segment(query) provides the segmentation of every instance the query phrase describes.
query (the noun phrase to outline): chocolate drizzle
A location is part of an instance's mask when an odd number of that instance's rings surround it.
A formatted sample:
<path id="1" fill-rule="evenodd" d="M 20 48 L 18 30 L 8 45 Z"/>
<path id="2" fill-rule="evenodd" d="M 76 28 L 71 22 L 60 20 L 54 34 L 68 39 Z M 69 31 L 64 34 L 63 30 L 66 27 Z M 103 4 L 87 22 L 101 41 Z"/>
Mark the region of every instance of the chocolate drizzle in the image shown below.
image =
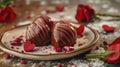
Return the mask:
<path id="1" fill-rule="evenodd" d="M 34 20 L 34 22 L 29 25 L 27 29 L 27 32 L 26 32 L 26 40 L 28 40 L 37 45 L 36 46 L 42 46 L 48 44 L 50 41 L 51 38 L 50 38 L 50 28 L 48 24 L 50 24 L 50 22 L 48 20 L 50 19 L 49 17 L 45 16 L 45 17 L 47 17 L 47 18 L 44 18 L 44 16 L 40 16 L 40 17 L 38 17 L 37 19 Z M 43 18 L 44 18 L 44 19 Z"/>
<path id="2" fill-rule="evenodd" d="M 76 41 L 77 35 L 76 31 L 72 25 L 63 21 L 62 22 L 60 21 L 58 22 L 54 25 L 54 26 L 52 30 L 52 44 L 56 47 L 60 47 L 69 46 L 73 46 L 74 45 Z"/>
<path id="3" fill-rule="evenodd" d="M 55 22 L 57 21 L 51 21 L 49 17 L 44 15 L 45 16 L 41 16 L 35 19 L 34 22 L 29 25 L 26 32 L 26 40 L 28 40 L 35 44 L 37 45 L 35 46 L 41 46 L 46 45 L 51 42 L 52 42 L 52 43 L 55 47 L 59 47 L 61 48 L 65 46 L 73 46 L 76 42 L 77 34 L 74 26 L 72 24 L 71 25 L 69 21 L 61 21 Z"/>

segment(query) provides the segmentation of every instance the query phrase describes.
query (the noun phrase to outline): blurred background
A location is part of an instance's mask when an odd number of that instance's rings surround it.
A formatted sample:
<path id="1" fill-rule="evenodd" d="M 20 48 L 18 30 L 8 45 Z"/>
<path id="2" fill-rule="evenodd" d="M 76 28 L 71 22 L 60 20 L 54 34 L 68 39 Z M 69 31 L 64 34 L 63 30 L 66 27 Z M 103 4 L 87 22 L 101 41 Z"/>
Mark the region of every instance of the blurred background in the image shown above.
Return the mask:
<path id="1" fill-rule="evenodd" d="M 63 17 L 63 15 L 67 15 L 67 16 L 69 15 L 74 16 L 76 12 L 76 9 L 78 4 L 82 4 L 89 5 L 95 10 L 96 14 L 102 13 L 103 14 L 118 15 L 120 15 L 120 0 L 13 0 L 14 2 L 14 3 L 10 5 L 14 10 L 16 14 L 17 19 L 15 19 L 17 22 L 20 21 L 28 19 L 26 20 L 30 19 L 28 20 L 34 19 L 34 17 L 35 17 L 42 14 L 46 14 L 51 16 L 54 17 L 54 16 L 57 17 L 57 15 L 60 15 L 60 17 Z M 63 11 L 58 11 L 56 10 L 56 6 L 62 6 L 64 8 Z M 50 15 L 52 14 L 56 14 L 56 16 L 54 15 Z M 0 1 L 4 1 L 4 0 L 0 0 Z M 70 16 L 69 19 L 71 19 Z M 74 18 L 73 20 L 75 20 Z M 1 23 L 0 25 L 1 27 Z M 6 0 L 7 1 L 9 0 Z"/>
<path id="2" fill-rule="evenodd" d="M 5 31 L 18 26 L 28 24 L 32 22 L 36 17 L 43 14 L 47 14 L 49 16 L 53 19 L 55 20 L 57 19 L 64 18 L 69 19 L 75 22 L 78 22 L 75 20 L 75 16 L 77 5 L 80 4 L 90 5 L 95 10 L 96 14 L 108 15 L 110 17 L 101 17 L 99 18 L 105 19 L 105 21 L 96 21 L 88 24 L 88 26 L 93 28 L 94 29 L 98 30 L 100 33 L 100 37 L 103 38 L 108 38 L 108 41 L 111 42 L 116 38 L 119 37 L 120 30 L 120 0 L 15 0 L 14 3 L 10 4 L 9 7 L 10 7 L 14 10 L 10 10 L 16 15 L 14 20 L 6 22 L 4 21 L 0 22 L 0 37 L 2 36 Z M 55 65 L 60 62 L 66 67 L 69 61 L 71 61 L 75 62 L 79 64 L 78 66 L 82 65 L 84 65 L 80 67 L 89 67 L 87 66 L 89 65 L 85 66 L 87 62 L 88 63 L 92 63 L 94 67 L 119 67 L 118 65 L 114 66 L 105 66 L 104 62 L 102 61 L 96 61 L 96 59 L 92 61 L 88 60 L 81 59 L 80 56 L 82 55 L 75 57 L 69 59 L 65 61 L 66 60 L 50 61 L 40 61 L 38 62 L 30 61 L 30 64 L 22 67 L 27 67 L 31 66 L 33 67 L 33 64 L 37 66 L 35 67 L 49 67 L 51 65 Z M 4 52 L 0 50 L 0 67 L 10 67 L 12 66 L 17 67 L 21 64 L 18 64 L 20 59 L 16 58 L 13 57 L 8 63 L 4 63 L 5 61 L 5 59 L 3 59 Z M 113 26 L 117 28 L 114 33 L 106 34 L 106 32 L 104 32 L 102 28 L 101 28 L 103 24 L 113 25 Z M 3 5 L 0 9 L 0 17 L 3 17 L 1 11 L 4 10 L 4 6 Z M 60 9 L 56 8 L 58 6 L 63 6 Z M 5 0 L 0 0 L 0 7 L 1 5 L 1 1 L 3 1 Z M 117 18 L 119 20 L 113 20 Z M 100 41 L 99 43 L 100 45 L 102 41 Z M 109 22 L 108 20 L 106 21 L 106 19 L 109 19 Z M 11 0 L 6 0 L 6 1 L 10 1 Z"/>
<path id="3" fill-rule="evenodd" d="M 65 5 L 74 6 L 78 4 L 88 4 L 92 6 L 97 12 L 107 13 L 118 14 L 120 15 L 119 10 L 120 12 L 120 6 L 119 8 L 120 4 L 120 0 L 25 0 L 26 5 L 31 5 L 29 4 L 37 3 L 43 5 Z"/>

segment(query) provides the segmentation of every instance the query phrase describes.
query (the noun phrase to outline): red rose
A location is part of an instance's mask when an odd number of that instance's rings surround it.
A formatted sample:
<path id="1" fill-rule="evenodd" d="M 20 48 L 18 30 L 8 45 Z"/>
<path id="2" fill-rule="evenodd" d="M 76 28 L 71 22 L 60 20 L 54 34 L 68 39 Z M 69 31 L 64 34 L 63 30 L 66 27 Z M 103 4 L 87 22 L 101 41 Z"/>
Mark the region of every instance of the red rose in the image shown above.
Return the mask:
<path id="1" fill-rule="evenodd" d="M 110 63 L 120 63 L 120 37 L 116 39 L 115 38 L 115 42 L 114 40 L 111 44 L 108 45 L 108 49 L 106 50 L 110 51 L 114 51 L 115 52 L 105 57 L 106 61 L 108 61 Z"/>
<path id="2" fill-rule="evenodd" d="M 90 5 L 85 5 L 79 4 L 77 8 L 76 15 L 75 17 L 78 22 L 84 22 L 82 21 L 88 22 L 92 19 L 95 14 L 95 13 L 94 9 L 89 6 Z"/>
<path id="3" fill-rule="evenodd" d="M 8 7 L 4 7 L 0 8 L 0 22 L 8 22 L 14 20 L 16 18 L 16 14 L 14 12 L 12 8 Z"/>
<path id="4" fill-rule="evenodd" d="M 120 37 L 116 38 L 111 44 L 108 44 L 107 51 L 106 51 L 103 53 L 94 54 L 90 54 L 86 55 L 86 58 L 100 58 L 104 59 L 108 62 L 114 64 L 120 63 Z"/>

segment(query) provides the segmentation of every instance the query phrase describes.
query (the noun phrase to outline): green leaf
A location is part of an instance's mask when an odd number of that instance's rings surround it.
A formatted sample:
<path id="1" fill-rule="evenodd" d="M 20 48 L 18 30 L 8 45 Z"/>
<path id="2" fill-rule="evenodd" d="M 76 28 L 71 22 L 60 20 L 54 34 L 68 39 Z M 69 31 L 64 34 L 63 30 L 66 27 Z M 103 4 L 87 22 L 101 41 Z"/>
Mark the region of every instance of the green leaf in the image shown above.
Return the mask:
<path id="1" fill-rule="evenodd" d="M 4 4 L 7 6 L 13 3 L 13 1 L 9 1 Z"/>
<path id="2" fill-rule="evenodd" d="M 93 15 L 93 21 L 100 21 L 101 19 L 101 18 L 95 15 L 94 17 Z"/>
<path id="3" fill-rule="evenodd" d="M 0 7 L 4 6 L 2 5 L 7 6 L 11 4 L 14 3 L 15 0 L 1 0 L 0 5 Z"/>
<path id="4" fill-rule="evenodd" d="M 107 45 L 103 45 L 104 50 L 107 50 Z"/>
<path id="5" fill-rule="evenodd" d="M 1 1 L 0 3 L 0 7 L 2 7 L 3 6 Z"/>
<path id="6" fill-rule="evenodd" d="M 106 52 L 99 54 L 88 54 L 84 57 L 87 58 L 104 58 L 109 55 L 113 53 L 115 51 L 106 51 Z"/>
<path id="7" fill-rule="evenodd" d="M 96 15 L 99 16 L 108 16 L 113 17 L 120 18 L 120 15 L 108 14 L 97 13 Z"/>

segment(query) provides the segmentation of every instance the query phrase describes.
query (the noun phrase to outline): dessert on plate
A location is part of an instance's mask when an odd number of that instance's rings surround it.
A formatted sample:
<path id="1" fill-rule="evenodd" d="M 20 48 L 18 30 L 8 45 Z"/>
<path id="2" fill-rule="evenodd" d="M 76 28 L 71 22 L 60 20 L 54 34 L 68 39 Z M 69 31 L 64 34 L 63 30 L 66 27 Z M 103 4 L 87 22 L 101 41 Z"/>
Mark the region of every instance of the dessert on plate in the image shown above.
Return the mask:
<path id="1" fill-rule="evenodd" d="M 51 37 L 50 39 L 50 24 L 49 19 L 51 19 L 47 16 L 41 16 L 37 18 L 36 18 L 33 23 L 30 24 L 27 28 L 26 35 L 26 39 L 30 41 L 36 45 L 36 46 L 40 46 L 47 45 L 50 41 Z"/>
<path id="2" fill-rule="evenodd" d="M 38 60 L 52 60 L 61 59 L 65 58 L 72 57 L 79 54 L 89 50 L 93 47 L 94 47 L 99 37 L 98 33 L 92 29 L 88 27 L 83 26 L 85 25 L 74 24 L 70 21 L 66 20 L 53 21 L 51 18 L 45 15 L 43 15 L 38 17 L 31 23 L 32 24 L 17 27 L 4 33 L 1 40 L 2 44 L 1 46 L 0 44 L 0 49 L 1 49 L 6 52 L 19 57 L 27 59 Z"/>
<path id="3" fill-rule="evenodd" d="M 45 15 L 41 16 L 40 16 L 33 21 L 27 28 L 26 35 L 26 40 L 28 40 L 35 44 L 36 46 L 40 46 L 49 45 L 51 42 L 55 48 L 63 48 L 65 46 L 74 46 L 74 45 L 76 42 L 77 37 L 77 33 L 75 28 L 70 22 L 62 20 L 58 21 L 53 21 L 50 19 L 51 18 Z"/>

